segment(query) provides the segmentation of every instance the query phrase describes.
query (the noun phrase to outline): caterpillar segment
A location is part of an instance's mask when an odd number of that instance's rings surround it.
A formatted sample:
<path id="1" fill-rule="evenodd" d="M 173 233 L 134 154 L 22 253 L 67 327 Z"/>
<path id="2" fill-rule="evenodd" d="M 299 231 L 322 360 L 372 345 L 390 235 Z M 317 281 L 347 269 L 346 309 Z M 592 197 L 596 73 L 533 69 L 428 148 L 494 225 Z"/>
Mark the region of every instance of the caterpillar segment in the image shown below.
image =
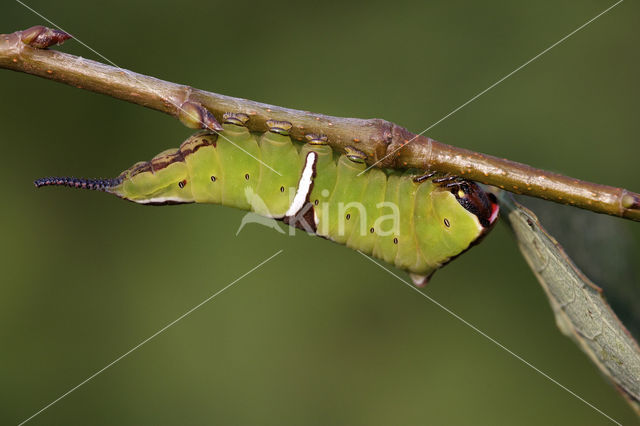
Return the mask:
<path id="1" fill-rule="evenodd" d="M 416 285 L 424 286 L 434 272 L 480 241 L 492 227 L 497 218 L 499 209 L 494 195 L 485 193 L 476 183 L 453 176 L 436 177 L 433 171 L 425 174 L 366 168 L 366 155 L 354 147 L 347 147 L 345 154 L 339 155 L 332 151 L 325 135 L 307 134 L 305 144 L 294 143 L 289 136 L 291 122 L 267 120 L 268 131 L 262 134 L 250 133 L 246 126 L 250 116 L 242 113 L 226 113 L 218 133 L 204 131 L 192 135 L 177 148 L 161 152 L 150 161 L 136 163 L 114 179 L 43 178 L 36 181 L 36 186 L 67 186 L 105 191 L 139 204 L 158 205 L 192 203 L 214 203 L 251 211 L 263 216 L 275 219 L 373 256 L 407 271 Z M 213 125 L 212 119 L 197 105 L 186 105 L 185 109 Z"/>

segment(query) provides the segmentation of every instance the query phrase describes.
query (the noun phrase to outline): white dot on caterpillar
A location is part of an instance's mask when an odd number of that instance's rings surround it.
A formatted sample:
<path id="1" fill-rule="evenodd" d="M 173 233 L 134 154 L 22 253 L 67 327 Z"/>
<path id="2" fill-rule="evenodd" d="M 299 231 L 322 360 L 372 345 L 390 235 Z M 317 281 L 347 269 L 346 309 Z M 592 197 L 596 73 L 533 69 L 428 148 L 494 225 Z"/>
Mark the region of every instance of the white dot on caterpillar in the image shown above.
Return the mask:
<path id="1" fill-rule="evenodd" d="M 328 197 L 330 193 L 328 189 L 324 189 L 321 191 L 321 195 L 324 197 Z"/>

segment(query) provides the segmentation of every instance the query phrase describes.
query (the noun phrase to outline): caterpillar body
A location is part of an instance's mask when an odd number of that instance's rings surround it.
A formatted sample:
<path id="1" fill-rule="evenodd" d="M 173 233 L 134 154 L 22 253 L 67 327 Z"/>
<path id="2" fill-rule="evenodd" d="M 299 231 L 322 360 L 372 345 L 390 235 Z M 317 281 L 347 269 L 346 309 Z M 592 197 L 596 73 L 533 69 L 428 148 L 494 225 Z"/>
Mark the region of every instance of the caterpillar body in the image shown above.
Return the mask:
<path id="1" fill-rule="evenodd" d="M 416 285 L 424 285 L 436 270 L 475 244 L 490 230 L 498 216 L 498 204 L 492 194 L 487 194 L 473 182 L 454 177 L 435 178 L 433 173 L 422 175 L 418 173 L 376 169 L 366 170 L 364 154 L 349 146 L 346 153 L 338 156 L 326 143 L 326 136 L 309 134 L 305 144 L 294 143 L 287 134 L 292 125 L 288 122 L 268 121 L 269 130 L 263 134 L 252 134 L 244 125 L 249 117 L 243 114 L 226 114 L 223 129 L 219 133 L 200 132 L 190 137 L 177 149 L 164 151 L 148 162 L 139 162 L 113 179 L 42 178 L 36 181 L 36 186 L 60 185 L 104 191 L 137 203 L 155 205 L 191 203 L 215 203 L 251 211 L 286 223 L 358 250 L 408 271 Z"/>

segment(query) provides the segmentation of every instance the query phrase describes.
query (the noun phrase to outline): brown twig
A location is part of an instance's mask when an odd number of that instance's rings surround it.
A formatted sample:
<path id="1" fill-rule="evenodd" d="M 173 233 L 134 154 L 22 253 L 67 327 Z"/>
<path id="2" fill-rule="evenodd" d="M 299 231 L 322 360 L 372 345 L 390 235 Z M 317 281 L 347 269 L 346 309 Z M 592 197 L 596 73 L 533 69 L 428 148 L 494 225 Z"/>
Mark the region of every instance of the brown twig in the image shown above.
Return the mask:
<path id="1" fill-rule="evenodd" d="M 511 192 L 537 197 L 594 211 L 640 221 L 640 195 L 623 189 L 584 181 L 553 173 L 508 160 L 444 144 L 420 135 L 416 135 L 393 123 L 379 119 L 363 119 L 335 117 L 304 111 L 295 110 L 217 94 L 165 81 L 71 55 L 45 49 L 70 37 L 65 33 L 40 26 L 6 35 L 0 35 L 0 67 L 39 76 L 110 96 L 164 112 L 178 118 L 189 127 L 203 127 L 215 130 L 219 128 L 218 122 L 226 112 L 241 112 L 250 115 L 249 130 L 262 132 L 267 130 L 266 121 L 272 119 L 294 123 L 290 133 L 294 139 L 302 140 L 310 133 L 326 135 L 329 143 L 335 151 L 344 152 L 346 147 L 351 146 L 366 154 L 368 164 L 389 168 L 414 168 L 438 171 L 457 175 L 501 188 Z M 200 119 L 193 120 L 195 112 Z"/>

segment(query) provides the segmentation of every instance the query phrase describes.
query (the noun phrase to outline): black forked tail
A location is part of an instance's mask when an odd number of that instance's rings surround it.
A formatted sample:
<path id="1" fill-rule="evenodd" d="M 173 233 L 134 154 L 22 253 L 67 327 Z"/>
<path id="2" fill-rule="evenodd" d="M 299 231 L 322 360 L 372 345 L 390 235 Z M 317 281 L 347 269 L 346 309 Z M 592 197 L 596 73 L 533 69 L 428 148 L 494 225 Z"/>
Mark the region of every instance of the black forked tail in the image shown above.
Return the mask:
<path id="1" fill-rule="evenodd" d="M 74 188 L 94 190 L 106 191 L 110 188 L 118 185 L 122 182 L 122 178 L 104 179 L 84 179 L 69 177 L 47 177 L 45 178 L 37 179 L 34 183 L 37 188 L 45 186 L 65 186 Z"/>

